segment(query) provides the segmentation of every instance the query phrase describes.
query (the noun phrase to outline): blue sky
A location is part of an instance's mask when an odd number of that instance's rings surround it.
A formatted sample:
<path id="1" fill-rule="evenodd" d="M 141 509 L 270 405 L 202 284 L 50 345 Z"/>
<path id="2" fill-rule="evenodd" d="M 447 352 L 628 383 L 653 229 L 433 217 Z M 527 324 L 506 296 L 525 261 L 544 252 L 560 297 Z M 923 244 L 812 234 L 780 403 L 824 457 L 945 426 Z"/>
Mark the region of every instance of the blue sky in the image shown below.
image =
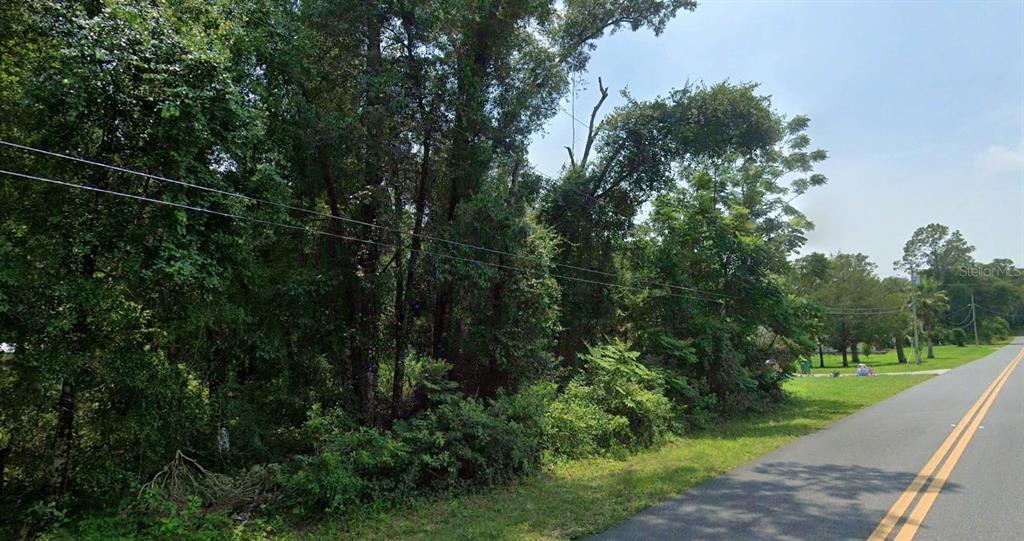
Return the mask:
<path id="1" fill-rule="evenodd" d="M 623 101 L 617 92 L 625 87 L 636 98 L 652 98 L 691 81 L 757 82 L 782 114 L 808 114 L 812 121 L 809 132 L 816 145 L 829 151 L 831 157 L 819 169 L 830 178 L 828 185 L 812 191 L 793 202 L 818 226 L 810 234 L 805 251 L 866 253 L 879 267 L 880 274 L 892 275 L 892 265 L 915 228 L 936 221 L 961 230 L 975 247 L 978 260 L 1006 257 L 1024 265 L 1024 0 L 960 2 L 706 1 L 692 13 L 681 13 L 662 34 L 620 32 L 601 41 L 576 96 L 577 118 L 585 118 L 596 99 L 598 75 L 613 91 L 603 110 L 607 111 Z M 562 167 L 571 138 L 572 119 L 560 113 L 533 142 L 529 156 L 539 170 L 552 175 Z M 577 126 L 577 147 L 583 144 L 583 130 Z"/>

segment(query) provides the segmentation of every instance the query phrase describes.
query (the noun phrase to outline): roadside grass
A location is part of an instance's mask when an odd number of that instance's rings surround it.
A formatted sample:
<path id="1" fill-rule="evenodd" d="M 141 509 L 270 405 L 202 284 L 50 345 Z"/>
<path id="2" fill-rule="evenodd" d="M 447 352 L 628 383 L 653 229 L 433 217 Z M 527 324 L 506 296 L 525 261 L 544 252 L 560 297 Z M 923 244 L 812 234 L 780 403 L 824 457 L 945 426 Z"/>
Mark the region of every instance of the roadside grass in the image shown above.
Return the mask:
<path id="1" fill-rule="evenodd" d="M 545 471 L 512 485 L 465 496 L 415 503 L 400 509 L 364 512 L 357 516 L 325 522 L 301 534 L 295 531 L 281 535 L 278 539 L 393 539 L 456 540 L 495 539 L 538 540 L 571 539 L 602 531 L 639 511 L 823 427 L 859 409 L 892 396 L 931 377 L 927 375 L 886 378 L 801 378 L 784 383 L 790 399 L 767 415 L 729 422 L 706 432 L 671 439 L 662 446 L 620 459 L 607 458 L 580 460 L 549 466 Z"/>
<path id="2" fill-rule="evenodd" d="M 902 372 L 913 372 L 925 370 L 948 369 L 955 368 L 993 353 L 1010 342 L 1006 340 L 990 344 L 958 346 L 952 345 L 934 346 L 935 359 L 926 359 L 927 350 L 922 348 L 922 364 L 917 364 L 914 359 L 913 349 L 908 347 L 904 350 L 908 360 L 905 364 L 898 363 L 897 355 L 895 350 L 890 350 L 883 354 L 860 355 L 860 362 L 874 369 L 875 373 Z M 812 374 L 837 372 L 844 373 L 855 373 L 857 366 L 850 356 L 849 361 L 850 367 L 842 368 L 842 356 L 838 354 L 824 354 L 825 368 L 819 368 L 819 360 L 817 356 L 812 357 Z"/>

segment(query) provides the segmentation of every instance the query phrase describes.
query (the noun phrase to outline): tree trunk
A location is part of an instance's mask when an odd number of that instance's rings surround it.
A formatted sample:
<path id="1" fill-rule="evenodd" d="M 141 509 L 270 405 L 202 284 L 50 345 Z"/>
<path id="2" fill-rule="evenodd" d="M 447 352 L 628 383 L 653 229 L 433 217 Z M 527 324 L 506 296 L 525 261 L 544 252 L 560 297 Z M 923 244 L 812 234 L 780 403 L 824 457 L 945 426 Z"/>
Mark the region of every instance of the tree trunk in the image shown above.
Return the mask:
<path id="1" fill-rule="evenodd" d="M 332 308 L 340 311 L 344 305 L 351 300 L 349 292 L 352 290 L 353 270 L 349 265 L 346 257 L 344 241 L 334 238 L 330 238 L 325 240 L 328 263 L 325 267 L 333 272 L 333 277 L 330 284 L 330 297 L 334 302 Z M 340 198 L 338 193 L 331 161 L 324 145 L 320 145 L 316 150 L 319 167 L 329 210 L 334 219 L 329 220 L 328 229 L 333 235 L 344 235 L 341 225 L 341 221 L 336 218 L 341 217 Z M 334 363 L 335 375 L 339 382 L 346 384 L 351 381 L 351 374 L 346 372 L 346 366 L 335 358 Z M 345 323 L 348 328 L 353 324 L 353 309 L 344 310 Z"/>
<path id="2" fill-rule="evenodd" d="M 855 365 L 860 363 L 859 348 L 859 343 L 855 341 L 851 343 L 852 361 Z"/>
<path id="3" fill-rule="evenodd" d="M 508 383 L 505 381 L 506 373 L 498 367 L 497 348 L 492 344 L 488 356 L 488 362 L 485 380 L 477 383 L 477 388 L 482 390 L 484 396 L 490 397 L 496 395 L 498 390 Z M 504 313 L 503 297 L 506 281 L 500 280 L 491 287 L 490 296 L 492 311 L 488 324 L 493 332 L 501 328 Z M 499 262 L 503 262 L 504 258 L 499 258 Z"/>
<path id="4" fill-rule="evenodd" d="M 823 352 L 823 347 L 820 341 L 819 342 L 819 348 L 818 346 L 819 354 L 819 368 L 825 368 Z"/>
<path id="5" fill-rule="evenodd" d="M 508 18 L 510 14 L 502 14 L 502 3 L 494 3 L 487 12 L 465 36 L 465 51 L 458 61 L 456 92 L 459 97 L 455 109 L 452 124 L 453 135 L 448 155 L 450 175 L 446 219 L 449 226 L 454 224 L 459 203 L 475 194 L 481 181 L 486 175 L 491 159 L 491 145 L 480 141 L 480 136 L 489 122 L 487 107 L 487 95 L 493 81 L 492 66 L 493 49 L 497 42 L 492 38 L 499 29 L 494 27 L 504 18 Z M 454 361 L 451 357 L 455 348 L 449 341 L 454 285 L 450 279 L 445 279 L 438 287 L 433 316 L 433 354 L 436 358 Z M 505 5 L 503 9 L 517 9 Z"/>
<path id="6" fill-rule="evenodd" d="M 3 499 L 5 492 L 5 472 L 7 460 L 11 453 L 11 446 L 0 448 L 0 500 Z"/>
<path id="7" fill-rule="evenodd" d="M 74 422 L 76 407 L 73 385 L 66 379 L 62 382 L 60 395 L 57 405 L 58 415 L 55 446 L 50 488 L 53 499 L 59 502 L 65 496 L 69 484 L 73 446 Z"/>
<path id="8" fill-rule="evenodd" d="M 933 348 L 933 336 L 932 331 L 933 330 L 929 329 L 926 335 L 927 347 L 927 359 L 935 359 Z"/>
<path id="9" fill-rule="evenodd" d="M 843 344 L 842 349 L 842 365 L 844 368 L 849 366 L 848 361 L 847 354 L 847 350 L 848 348 L 846 344 Z"/>
<path id="10" fill-rule="evenodd" d="M 413 305 L 417 275 L 416 271 L 422 248 L 422 232 L 430 185 L 430 166 L 432 139 L 432 133 L 429 129 L 423 140 L 423 155 L 415 205 L 415 219 L 413 231 L 410 240 L 410 254 L 400 301 L 396 301 L 396 318 L 399 332 L 396 332 L 394 381 L 392 391 L 392 413 L 397 416 L 399 412 L 404 374 L 404 359 L 407 353 L 409 316 L 415 309 Z"/>
<path id="11" fill-rule="evenodd" d="M 449 291 L 450 287 L 449 282 L 445 281 L 439 285 L 439 289 L 435 297 L 432 328 L 432 354 L 435 359 L 448 359 L 448 353 L 446 347 L 447 342 L 448 316 L 450 297 Z"/>
<path id="12" fill-rule="evenodd" d="M 905 364 L 908 362 L 903 346 L 903 336 L 899 335 L 894 336 L 895 347 L 897 352 L 898 362 L 900 364 Z"/>
<path id="13" fill-rule="evenodd" d="M 378 270 L 380 254 L 380 244 L 369 244 L 359 250 L 357 260 L 362 279 L 355 287 L 359 292 L 356 302 L 356 344 L 353 367 L 356 372 L 355 382 L 365 424 L 372 426 L 378 425 L 376 397 L 377 393 L 377 378 L 379 367 L 375 349 L 379 344 L 377 329 L 380 303 Z M 383 17 L 379 14 L 373 14 L 366 30 L 366 69 L 369 82 L 365 91 L 368 108 L 365 116 L 367 139 L 363 152 L 364 186 L 369 195 L 364 202 L 359 205 L 358 216 L 361 221 L 373 224 L 378 222 L 377 208 L 378 192 L 382 187 L 386 178 L 383 151 L 388 140 L 388 134 L 380 110 L 384 104 L 378 84 L 381 71 L 381 40 Z M 367 236 L 372 239 L 376 235 L 368 230 Z"/>
<path id="14" fill-rule="evenodd" d="M 422 232 L 430 187 L 433 132 L 433 126 L 424 97 L 424 86 L 421 67 L 413 56 L 416 24 L 413 11 L 406 9 L 401 12 L 402 22 L 409 40 L 407 52 L 410 69 L 414 74 L 421 123 L 425 128 L 421 145 L 422 153 L 419 171 L 419 179 L 415 199 L 415 214 L 414 225 L 410 240 L 409 258 L 403 283 L 400 270 L 396 272 L 397 282 L 395 308 L 395 336 L 393 380 L 391 402 L 391 414 L 393 419 L 401 416 L 402 396 L 404 385 L 404 361 L 408 351 L 408 337 L 410 317 L 416 309 L 413 302 L 416 292 L 417 266 L 422 246 Z M 403 210 L 397 207 L 396 211 L 400 214 Z"/>
<path id="15" fill-rule="evenodd" d="M 406 321 L 405 290 L 405 281 L 403 277 L 403 258 L 402 237 L 400 230 L 396 227 L 395 236 L 395 287 L 394 302 L 395 312 L 393 325 L 394 329 L 394 349 L 393 372 L 390 407 L 390 416 L 392 420 L 398 417 L 404 380 L 404 358 L 406 345 L 405 330 Z M 396 187 L 394 191 L 394 201 L 395 225 L 400 224 L 403 206 L 400 188 Z"/>

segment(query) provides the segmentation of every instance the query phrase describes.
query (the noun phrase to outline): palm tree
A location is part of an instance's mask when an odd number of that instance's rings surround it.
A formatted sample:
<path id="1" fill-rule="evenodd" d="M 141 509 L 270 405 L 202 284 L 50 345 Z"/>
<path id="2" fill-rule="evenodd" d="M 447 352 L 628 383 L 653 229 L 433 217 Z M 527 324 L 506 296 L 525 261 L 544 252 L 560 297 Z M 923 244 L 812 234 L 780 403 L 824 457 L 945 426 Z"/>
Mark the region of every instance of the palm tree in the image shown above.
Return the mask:
<path id="1" fill-rule="evenodd" d="M 918 298 L 918 314 L 925 331 L 927 343 L 927 359 L 934 359 L 933 346 L 933 331 L 940 317 L 948 308 L 948 299 L 946 293 L 940 289 L 940 284 L 934 279 L 927 277 L 922 277 Z"/>

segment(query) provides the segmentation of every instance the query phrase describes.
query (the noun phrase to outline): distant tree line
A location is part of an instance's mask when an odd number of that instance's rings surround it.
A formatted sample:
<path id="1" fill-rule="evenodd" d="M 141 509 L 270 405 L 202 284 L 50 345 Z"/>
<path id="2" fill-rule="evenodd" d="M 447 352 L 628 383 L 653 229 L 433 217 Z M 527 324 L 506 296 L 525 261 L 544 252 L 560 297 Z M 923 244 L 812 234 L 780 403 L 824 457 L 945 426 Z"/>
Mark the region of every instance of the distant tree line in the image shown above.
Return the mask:
<path id="1" fill-rule="evenodd" d="M 916 230 L 904 248 L 904 256 L 894 263 L 894 269 L 907 276 L 879 278 L 876 265 L 862 254 L 839 253 L 829 256 L 813 252 L 794 261 L 793 286 L 814 302 L 819 311 L 822 325 L 818 335 L 819 343 L 843 355 L 843 366 L 860 363 L 860 348 L 895 348 L 900 363 L 914 360 L 913 351 L 904 349 L 911 343 L 916 322 L 923 359 L 934 358 L 933 345 L 974 343 L 976 327 L 978 342 L 988 343 L 1006 338 L 1024 322 L 1024 271 L 1007 259 L 997 259 L 989 263 L 977 263 L 972 256 L 974 249 L 959 232 L 940 224 L 930 224 Z"/>

